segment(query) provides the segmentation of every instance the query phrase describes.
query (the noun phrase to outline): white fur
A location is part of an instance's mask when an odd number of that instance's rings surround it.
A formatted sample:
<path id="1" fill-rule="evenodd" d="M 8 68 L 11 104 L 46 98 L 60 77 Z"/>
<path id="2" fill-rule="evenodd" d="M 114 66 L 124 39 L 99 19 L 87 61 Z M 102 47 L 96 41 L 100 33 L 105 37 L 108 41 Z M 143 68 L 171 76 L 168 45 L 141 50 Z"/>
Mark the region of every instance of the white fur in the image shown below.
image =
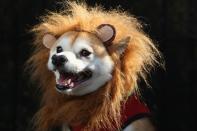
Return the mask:
<path id="1" fill-rule="evenodd" d="M 134 121 L 127 126 L 123 131 L 155 131 L 155 129 L 153 125 L 149 119 L 150 118 L 145 117 Z"/>
<path id="2" fill-rule="evenodd" d="M 68 127 L 70 126 L 67 126 L 65 123 L 62 127 L 62 131 L 70 131 L 72 130 Z"/>
<path id="3" fill-rule="evenodd" d="M 70 42 L 71 44 L 71 40 L 68 36 L 70 33 L 69 32 L 64 34 L 57 40 L 56 41 L 52 47 L 51 46 L 50 54 L 47 66 L 48 66 L 48 69 L 53 70 L 54 68 L 53 63 L 52 65 L 52 60 L 51 59 L 52 55 L 56 54 L 56 47 L 61 45 L 63 48 L 64 49 L 68 49 L 66 50 L 71 49 Z"/>
<path id="4" fill-rule="evenodd" d="M 137 120 L 127 126 L 123 131 L 155 131 L 154 127 L 153 126 L 147 118 L 144 118 Z M 62 131 L 71 131 L 69 127 L 65 124 L 66 125 L 63 125 Z"/>
<path id="5" fill-rule="evenodd" d="M 132 124 L 130 124 L 122 131 L 136 131 Z"/>
<path id="6" fill-rule="evenodd" d="M 71 40 L 68 35 L 70 33 L 65 33 L 67 34 L 62 35 L 55 43 L 51 49 L 48 64 L 48 68 L 53 71 L 56 77 L 56 82 L 59 78 L 59 73 L 58 71 L 54 71 L 54 67 L 52 63 L 51 62 L 51 58 L 54 54 L 59 55 L 64 55 L 68 60 L 69 61 L 64 64 L 64 68 L 72 72 L 78 72 L 82 71 L 86 68 L 90 68 L 93 72 L 93 76 L 88 80 L 82 83 L 76 87 L 75 88 L 62 91 L 57 90 L 60 92 L 70 95 L 84 95 L 92 92 L 103 86 L 104 84 L 112 78 L 111 73 L 113 69 L 114 64 L 110 57 L 110 56 L 107 55 L 102 58 L 98 57 L 98 55 L 94 54 L 95 52 L 92 47 L 92 44 L 94 44 L 80 36 L 76 39 L 74 43 L 71 43 Z M 82 57 L 81 57 L 79 53 L 82 49 L 87 49 L 92 54 L 87 57 L 88 58 Z M 62 47 L 64 51 L 60 53 L 56 53 L 56 49 L 57 45 Z M 105 48 L 104 45 L 103 48 Z"/>

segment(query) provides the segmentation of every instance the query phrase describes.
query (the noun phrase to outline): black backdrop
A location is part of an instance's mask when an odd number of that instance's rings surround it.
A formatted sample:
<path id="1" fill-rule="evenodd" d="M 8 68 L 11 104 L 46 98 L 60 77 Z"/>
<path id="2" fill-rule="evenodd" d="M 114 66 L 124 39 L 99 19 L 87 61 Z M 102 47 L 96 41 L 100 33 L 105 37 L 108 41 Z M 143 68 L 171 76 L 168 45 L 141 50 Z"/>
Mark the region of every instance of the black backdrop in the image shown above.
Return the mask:
<path id="1" fill-rule="evenodd" d="M 197 15 L 196 10 L 197 1 L 193 0 L 113 0 L 100 0 L 95 2 L 102 4 L 107 9 L 120 5 L 123 9 L 132 13 L 145 23 L 145 30 L 158 44 L 160 49 L 163 53 L 166 64 L 166 71 L 160 70 L 156 70 L 151 76 L 151 84 L 155 93 L 154 99 L 158 106 L 157 115 L 157 119 L 159 130 L 164 131 L 192 131 L 197 130 L 195 112 L 196 114 L 196 108 L 195 108 L 197 96 L 196 82 L 197 52 Z M 62 5 L 56 4 L 55 0 L 1 0 L 0 3 L 0 52 L 1 56 L 0 72 L 0 131 L 30 131 L 31 118 L 38 108 L 39 104 L 38 98 L 39 94 L 36 90 L 36 85 L 31 84 L 28 80 L 29 76 L 24 73 L 24 63 L 29 56 L 32 50 L 30 44 L 33 35 L 26 33 L 31 27 L 39 22 L 38 17 L 44 14 L 48 10 L 59 10 Z M 95 1 L 91 0 L 87 0 L 87 4 L 94 5 Z"/>

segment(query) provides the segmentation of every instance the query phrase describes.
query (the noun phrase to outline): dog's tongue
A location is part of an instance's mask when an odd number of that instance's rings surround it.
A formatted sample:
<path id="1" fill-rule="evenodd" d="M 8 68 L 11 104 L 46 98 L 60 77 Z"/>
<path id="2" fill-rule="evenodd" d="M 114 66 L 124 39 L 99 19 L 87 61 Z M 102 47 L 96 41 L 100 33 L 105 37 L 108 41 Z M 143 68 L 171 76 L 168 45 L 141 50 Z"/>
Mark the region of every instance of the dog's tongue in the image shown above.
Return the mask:
<path id="1" fill-rule="evenodd" d="M 69 88 L 73 88 L 74 87 L 74 83 L 72 78 L 66 78 L 62 75 L 61 75 L 59 80 L 58 78 L 58 83 L 61 85 L 63 85 Z"/>

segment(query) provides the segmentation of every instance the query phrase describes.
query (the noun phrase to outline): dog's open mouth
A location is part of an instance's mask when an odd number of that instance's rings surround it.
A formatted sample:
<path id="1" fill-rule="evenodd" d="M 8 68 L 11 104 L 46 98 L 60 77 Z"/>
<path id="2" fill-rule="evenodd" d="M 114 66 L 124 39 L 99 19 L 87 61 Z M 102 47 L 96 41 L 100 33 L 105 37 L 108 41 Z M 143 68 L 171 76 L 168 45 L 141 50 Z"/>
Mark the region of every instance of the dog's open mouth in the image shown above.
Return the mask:
<path id="1" fill-rule="evenodd" d="M 84 82 L 91 78 L 92 76 L 92 71 L 88 69 L 84 69 L 86 70 L 76 73 L 69 72 L 63 71 L 59 71 L 60 75 L 59 79 L 57 80 L 56 87 L 57 89 L 62 90 L 71 89 L 77 87 L 77 85 L 79 85 Z"/>

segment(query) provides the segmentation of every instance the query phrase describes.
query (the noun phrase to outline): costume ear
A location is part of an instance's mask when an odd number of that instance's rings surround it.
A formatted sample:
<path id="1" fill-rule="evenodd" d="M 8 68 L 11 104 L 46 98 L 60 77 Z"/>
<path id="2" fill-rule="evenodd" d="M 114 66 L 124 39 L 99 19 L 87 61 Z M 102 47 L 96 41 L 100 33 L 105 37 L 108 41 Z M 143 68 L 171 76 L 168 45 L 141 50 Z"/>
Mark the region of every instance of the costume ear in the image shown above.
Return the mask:
<path id="1" fill-rule="evenodd" d="M 105 46 L 109 46 L 114 39 L 116 34 L 116 31 L 113 25 L 107 24 L 102 24 L 98 26 L 97 29 L 97 36 L 101 39 Z"/>
<path id="2" fill-rule="evenodd" d="M 45 34 L 43 37 L 43 42 L 44 46 L 50 49 L 52 47 L 56 40 L 55 36 L 54 36 L 51 34 Z"/>
<path id="3" fill-rule="evenodd" d="M 130 40 L 130 36 L 129 36 L 125 38 L 120 40 L 117 44 L 114 44 L 112 48 L 114 48 L 112 49 L 120 54 L 118 55 L 122 55 L 125 51 L 127 47 Z"/>

